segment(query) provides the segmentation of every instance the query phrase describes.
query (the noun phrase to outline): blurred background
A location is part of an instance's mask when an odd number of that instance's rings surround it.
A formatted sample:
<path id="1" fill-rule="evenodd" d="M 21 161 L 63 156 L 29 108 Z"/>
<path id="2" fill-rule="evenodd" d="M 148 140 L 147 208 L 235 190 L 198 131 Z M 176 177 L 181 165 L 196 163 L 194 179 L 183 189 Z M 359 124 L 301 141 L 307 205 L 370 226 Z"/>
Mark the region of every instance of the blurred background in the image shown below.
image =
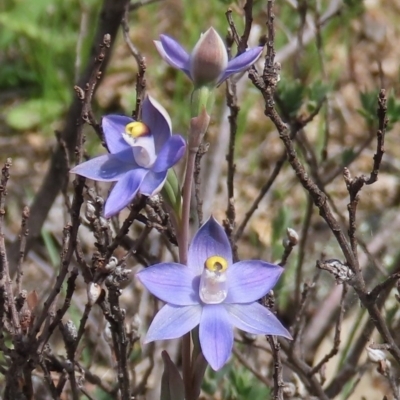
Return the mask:
<path id="1" fill-rule="evenodd" d="M 296 145 L 310 175 L 319 177 L 342 226 L 346 228 L 348 195 L 342 176 L 343 167 L 348 166 L 352 175 L 370 174 L 376 147 L 377 116 L 377 94 L 381 88 L 386 89 L 389 122 L 383 162 L 377 183 L 363 189 L 358 208 L 358 233 L 360 240 L 360 263 L 370 277 L 368 284 L 372 287 L 392 271 L 399 258 L 400 148 L 400 0 L 275 0 L 276 60 L 282 64 L 276 102 L 284 120 L 290 124 L 312 114 L 326 97 L 318 114 L 298 135 Z M 48 168 L 51 155 L 57 143 L 55 132 L 62 131 L 68 111 L 76 95 L 73 89 L 89 60 L 102 5 L 101 0 L 1 0 L 0 5 L 0 160 L 2 165 L 9 156 L 13 161 L 7 199 L 6 239 L 11 244 L 18 233 L 22 208 L 33 201 Z M 249 221 L 237 245 L 240 258 L 257 258 L 278 262 L 283 254 L 282 240 L 288 227 L 295 229 L 304 239 L 301 249 L 293 252 L 275 294 L 281 319 L 290 326 L 297 310 L 294 306 L 302 284 L 314 282 L 316 260 L 322 257 L 344 259 L 334 238 L 314 208 L 289 165 L 285 162 L 278 176 Z M 243 1 L 213 0 L 203 2 L 188 0 L 160 0 L 135 8 L 129 15 L 130 39 L 145 59 L 147 92 L 156 98 L 171 115 L 174 132 L 186 135 L 190 116 L 189 101 L 192 88 L 188 78 L 162 61 L 153 43 L 162 33 L 173 36 L 190 52 L 201 34 L 212 25 L 224 38 L 229 30 L 225 14 L 230 7 L 239 34 L 244 30 Z M 237 225 L 241 223 L 285 151 L 274 126 L 264 115 L 264 101 L 245 75 L 237 83 L 239 112 L 235 154 L 235 201 Z M 226 160 L 229 137 L 228 111 L 223 84 L 217 91 L 216 103 L 206 141 L 210 142 L 210 151 L 203 157 L 201 176 L 205 218 L 212 213 L 220 222 L 224 219 L 227 205 Z M 92 106 L 97 119 L 108 113 L 131 114 L 135 107 L 137 65 L 120 31 Z M 62 228 L 68 221 L 63 196 L 59 195 L 49 213 L 40 235 L 27 260 L 24 281 L 27 290 L 35 290 L 42 299 L 49 289 L 43 282 L 54 280 L 59 262 Z M 327 273 L 322 273 L 307 309 L 304 325 L 306 359 L 318 360 L 332 348 L 334 321 L 326 327 L 323 322 L 339 304 L 341 289 Z M 207 373 L 204 389 L 204 399 L 267 399 L 271 390 L 234 356 L 232 362 L 218 373 Z M 111 385 L 113 378 L 111 353 L 97 344 L 106 328 L 101 313 L 94 310 L 81 356 L 84 365 Z M 386 394 L 391 398 L 387 383 L 368 362 L 365 354 L 360 360 L 357 375 L 342 390 L 338 399 L 380 399 Z M 366 311 L 357 307 L 357 299 L 350 290 L 342 331 L 343 337 L 340 353 L 326 365 L 328 383 L 341 368 L 367 317 Z M 143 333 L 154 312 L 154 306 L 133 278 L 121 297 L 129 321 L 141 316 Z M 254 1 L 252 30 L 249 45 L 265 44 L 267 0 Z M 267 376 L 271 359 L 269 354 L 242 343 L 237 346 L 244 356 Z M 172 355 L 178 347 L 170 343 L 156 346 L 154 366 L 148 381 L 147 399 L 157 398 L 160 373 L 160 349 L 168 345 Z M 85 284 L 80 281 L 67 317 L 78 325 L 86 298 Z M 131 356 L 138 382 L 149 366 L 148 350 L 142 351 L 138 341 Z M 99 155 L 105 150 L 91 127 L 85 126 L 87 156 Z M 385 315 L 394 330 L 399 327 L 398 304 L 390 295 L 385 306 Z M 145 244 L 161 260 L 165 255 L 159 233 L 152 232 Z M 88 261 L 93 253 L 94 239 L 89 230 L 81 228 L 80 237 Z M 110 399 L 105 391 L 93 384 L 86 384 L 94 399 Z M 128 265 L 134 273 L 141 267 L 133 258 Z M 136 224 L 130 234 L 136 237 L 141 233 L 142 225 Z M 99 192 L 106 197 L 109 186 L 99 185 Z M 264 60 L 263 56 L 256 66 L 261 72 Z M 302 394 L 301 381 L 292 379 Z"/>

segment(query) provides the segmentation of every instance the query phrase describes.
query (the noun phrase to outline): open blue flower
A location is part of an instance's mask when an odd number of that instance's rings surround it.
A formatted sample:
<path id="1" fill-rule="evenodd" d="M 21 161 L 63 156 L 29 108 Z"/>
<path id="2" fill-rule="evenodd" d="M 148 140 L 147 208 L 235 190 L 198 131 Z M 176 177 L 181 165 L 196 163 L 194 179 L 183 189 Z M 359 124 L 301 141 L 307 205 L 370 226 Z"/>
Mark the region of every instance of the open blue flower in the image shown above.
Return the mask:
<path id="1" fill-rule="evenodd" d="M 168 170 L 181 159 L 185 152 L 186 145 L 184 139 L 179 135 L 171 135 L 171 123 L 168 112 L 156 101 L 149 96 L 142 103 L 142 122 L 135 121 L 131 118 L 119 115 L 110 115 L 102 118 L 102 127 L 110 154 L 103 155 L 78 165 L 71 170 L 72 172 L 97 181 L 117 181 L 105 204 L 105 217 L 110 217 L 116 214 L 131 203 L 137 193 L 150 196 L 160 191 L 165 182 Z"/>
<path id="2" fill-rule="evenodd" d="M 233 263 L 230 243 L 223 229 L 212 216 L 198 231 L 189 247 L 188 258 L 188 266 L 175 263 L 163 263 L 152 266 L 138 273 L 137 277 L 150 292 L 167 303 L 154 318 L 146 337 L 146 342 L 157 340 L 178 338 L 199 325 L 199 339 L 204 356 L 214 370 L 219 370 L 227 361 L 233 348 L 233 326 L 252 334 L 277 335 L 291 339 L 291 335 L 283 326 L 271 311 L 256 302 L 274 287 L 283 270 L 280 266 L 257 260 L 250 260 Z"/>
<path id="3" fill-rule="evenodd" d="M 166 35 L 160 35 L 160 41 L 154 41 L 155 44 L 162 58 L 173 67 L 181 70 L 191 79 L 196 87 L 204 85 L 212 85 L 217 86 L 227 79 L 231 75 L 245 70 L 255 63 L 261 54 L 263 47 L 259 46 L 248 50 L 234 58 L 228 61 L 227 53 L 224 42 L 218 34 L 213 28 L 209 28 L 200 38 L 190 56 L 177 41 Z"/>

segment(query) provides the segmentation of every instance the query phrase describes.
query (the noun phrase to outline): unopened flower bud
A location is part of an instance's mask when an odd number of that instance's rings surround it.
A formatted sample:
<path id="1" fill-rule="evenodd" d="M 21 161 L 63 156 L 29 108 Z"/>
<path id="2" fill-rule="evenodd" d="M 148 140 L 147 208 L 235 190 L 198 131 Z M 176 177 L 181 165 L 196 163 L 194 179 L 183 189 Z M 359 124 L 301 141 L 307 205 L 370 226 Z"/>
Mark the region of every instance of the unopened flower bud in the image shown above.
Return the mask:
<path id="1" fill-rule="evenodd" d="M 25 303 L 28 294 L 26 290 L 21 290 L 21 291 L 15 298 L 15 304 L 18 312 L 19 311 L 20 311 Z"/>
<path id="2" fill-rule="evenodd" d="M 354 277 L 354 272 L 347 265 L 336 259 L 332 259 L 328 260 L 322 261 L 317 261 L 317 268 L 325 270 L 331 273 L 335 278 L 338 284 L 340 284 L 344 282 L 348 282 L 350 280 Z"/>
<path id="3" fill-rule="evenodd" d="M 369 360 L 374 363 L 380 363 L 380 362 L 385 360 L 386 359 L 386 355 L 385 352 L 379 349 L 372 348 L 371 346 L 367 346 L 366 348 Z"/>
<path id="4" fill-rule="evenodd" d="M 109 272 L 110 272 L 114 271 L 118 264 L 118 259 L 116 257 L 112 256 L 112 258 L 111 256 L 108 263 L 105 267 L 105 269 Z"/>
<path id="5" fill-rule="evenodd" d="M 65 340 L 71 343 L 74 343 L 77 338 L 77 329 L 75 325 L 72 320 L 68 320 L 64 325 L 65 335 Z"/>
<path id="6" fill-rule="evenodd" d="M 297 391 L 297 389 L 295 385 L 293 383 L 289 382 L 285 382 L 282 389 L 285 396 L 285 397 L 290 398 L 294 397 Z"/>
<path id="7" fill-rule="evenodd" d="M 203 34 L 202 34 L 191 55 L 190 64 L 190 73 L 196 87 L 208 85 L 215 85 L 225 70 L 228 64 L 228 58 L 226 48 L 224 42 L 215 30 L 211 27 Z"/>
<path id="8" fill-rule="evenodd" d="M 88 284 L 87 291 L 88 302 L 91 306 L 95 304 L 99 297 L 101 293 L 101 286 L 96 283 L 92 282 Z"/>
<path id="9" fill-rule="evenodd" d="M 293 246 L 297 245 L 299 241 L 299 237 L 297 232 L 293 229 L 291 228 L 287 228 L 286 233 L 287 233 L 287 237 L 289 240 L 292 246 Z"/>

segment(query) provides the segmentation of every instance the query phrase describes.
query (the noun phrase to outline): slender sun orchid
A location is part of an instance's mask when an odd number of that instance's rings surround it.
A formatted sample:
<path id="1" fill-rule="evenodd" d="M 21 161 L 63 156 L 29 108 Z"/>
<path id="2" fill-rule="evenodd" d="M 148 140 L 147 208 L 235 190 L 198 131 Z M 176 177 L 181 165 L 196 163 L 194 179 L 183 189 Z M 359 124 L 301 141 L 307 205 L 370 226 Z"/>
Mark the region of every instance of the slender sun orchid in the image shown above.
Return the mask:
<path id="1" fill-rule="evenodd" d="M 263 47 L 259 46 L 254 48 L 249 49 L 245 52 L 228 61 L 227 51 L 224 42 L 215 30 L 211 27 L 201 36 L 190 56 L 177 41 L 166 35 L 160 35 L 160 41 L 154 41 L 158 51 L 163 59 L 173 67 L 181 70 L 191 79 L 196 87 L 204 85 L 213 85 L 217 86 L 227 79 L 231 75 L 247 69 L 254 64 L 261 54 Z"/>
<path id="2" fill-rule="evenodd" d="M 167 303 L 156 315 L 150 327 L 145 340 L 147 343 L 152 341 L 178 338 L 199 325 L 199 337 L 203 355 L 214 370 L 219 370 L 227 361 L 233 348 L 233 326 L 252 334 L 277 335 L 291 339 L 291 335 L 271 312 L 256 301 L 267 294 L 275 285 L 283 270 L 280 266 L 257 260 L 250 260 L 233 263 L 230 243 L 224 230 L 212 216 L 197 232 L 189 248 L 187 266 L 176 263 L 163 263 L 152 266 L 139 272 L 136 276 L 150 292 Z"/>
<path id="3" fill-rule="evenodd" d="M 142 122 L 135 121 L 131 118 L 119 115 L 109 115 L 102 118 L 102 127 L 110 154 L 105 154 L 78 165 L 70 171 L 96 181 L 117 181 L 105 204 L 105 218 L 111 217 L 116 214 L 131 203 L 137 193 L 150 196 L 160 191 L 165 182 L 168 170 L 181 159 L 185 152 L 186 145 L 184 139 L 179 135 L 171 135 L 171 123 L 168 112 L 156 101 L 149 96 L 142 103 Z"/>

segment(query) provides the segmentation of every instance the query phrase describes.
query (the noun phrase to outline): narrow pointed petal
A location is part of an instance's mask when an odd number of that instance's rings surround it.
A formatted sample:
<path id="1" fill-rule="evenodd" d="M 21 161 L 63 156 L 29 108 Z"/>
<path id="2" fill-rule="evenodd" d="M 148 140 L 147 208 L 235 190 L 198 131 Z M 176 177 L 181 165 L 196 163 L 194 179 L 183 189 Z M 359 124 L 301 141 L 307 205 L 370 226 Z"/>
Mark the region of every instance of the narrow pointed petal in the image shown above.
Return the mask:
<path id="1" fill-rule="evenodd" d="M 102 181 L 114 181 L 118 180 L 129 171 L 138 167 L 133 158 L 132 150 L 128 150 L 119 154 L 125 153 L 126 156 L 126 161 L 121 161 L 119 156 L 112 154 L 108 154 L 97 157 L 78 165 L 73 168 L 70 172 L 80 175 L 93 180 Z M 128 156 L 126 153 L 130 153 L 130 163 L 127 162 Z"/>
<path id="2" fill-rule="evenodd" d="M 205 261 L 212 256 L 221 256 L 227 260 L 228 266 L 232 264 L 232 253 L 229 240 L 222 226 L 211 216 L 207 222 L 197 231 L 189 248 L 188 255 L 188 266 L 195 269 L 199 275 L 204 267 Z"/>
<path id="3" fill-rule="evenodd" d="M 124 140 L 122 135 L 125 131 L 126 125 L 134 121 L 133 119 L 125 116 L 119 115 L 109 115 L 102 118 L 102 127 L 106 142 L 110 153 L 117 153 L 125 150 L 130 147 L 128 143 Z"/>
<path id="4" fill-rule="evenodd" d="M 230 266 L 227 272 L 228 276 L 229 290 L 225 303 L 250 303 L 256 301 L 265 295 L 274 287 L 283 271 L 283 268 L 277 265 L 257 260 L 248 260 L 246 261 L 241 261 Z"/>
<path id="5" fill-rule="evenodd" d="M 144 179 L 140 187 L 140 193 L 147 196 L 152 196 L 160 192 L 163 187 L 165 182 L 167 178 L 167 173 L 166 171 L 158 173 L 155 173 L 151 171 L 150 170 Z"/>
<path id="6" fill-rule="evenodd" d="M 164 144 L 164 145 L 158 154 L 156 161 L 152 168 L 153 171 L 156 172 L 166 171 L 178 162 L 183 156 L 185 152 L 186 147 L 186 143 L 184 139 L 179 135 L 172 135 Z"/>
<path id="7" fill-rule="evenodd" d="M 203 306 L 203 312 L 201 318 L 199 330 L 199 337 L 202 351 L 205 358 L 214 370 L 219 370 L 228 360 L 232 350 L 233 344 L 233 329 L 228 312 L 222 304 L 216 305 L 207 305 Z"/>
<path id="8" fill-rule="evenodd" d="M 254 334 L 258 334 L 282 336 L 291 340 L 292 336 L 289 332 L 281 323 L 277 318 L 268 308 L 264 307 L 260 304 L 255 302 L 250 304 L 226 304 L 226 309 L 229 314 L 231 323 L 236 327 L 246 332 Z"/>
<path id="9" fill-rule="evenodd" d="M 151 266 L 143 270 L 136 274 L 137 277 L 141 282 L 153 295 L 167 303 L 182 306 L 199 304 L 199 277 L 196 277 L 192 270 L 181 264 L 173 263 L 164 263 Z"/>
<path id="10" fill-rule="evenodd" d="M 218 83 L 219 84 L 226 80 L 230 75 L 246 70 L 257 61 L 263 51 L 263 47 L 259 46 L 259 47 L 252 48 L 243 53 L 229 61 L 226 69 L 224 73 L 220 79 Z"/>
<path id="11" fill-rule="evenodd" d="M 188 75 L 190 79 L 189 66 L 189 55 L 179 43 L 174 39 L 166 35 L 160 35 L 160 41 L 154 41 L 155 45 L 161 56 L 167 63 L 173 67 L 181 70 Z"/>
<path id="12" fill-rule="evenodd" d="M 116 214 L 131 203 L 133 199 L 136 195 L 144 178 L 148 172 L 148 170 L 139 168 L 133 170 L 126 173 L 116 184 L 112 190 L 106 202 L 105 207 L 105 217 L 108 218 Z"/>
<path id="13" fill-rule="evenodd" d="M 162 340 L 179 338 L 197 326 L 200 322 L 202 311 L 202 305 L 188 306 L 177 306 L 166 304 L 156 315 L 151 324 L 145 339 L 145 344 L 157 340 Z"/>
<path id="14" fill-rule="evenodd" d="M 153 97 L 147 96 L 143 102 L 142 109 L 142 120 L 149 128 L 152 135 L 153 135 L 156 153 L 158 153 L 162 148 L 165 142 L 170 138 L 172 133 L 171 122 L 170 118 L 167 112 L 161 104 L 157 102 Z"/>

